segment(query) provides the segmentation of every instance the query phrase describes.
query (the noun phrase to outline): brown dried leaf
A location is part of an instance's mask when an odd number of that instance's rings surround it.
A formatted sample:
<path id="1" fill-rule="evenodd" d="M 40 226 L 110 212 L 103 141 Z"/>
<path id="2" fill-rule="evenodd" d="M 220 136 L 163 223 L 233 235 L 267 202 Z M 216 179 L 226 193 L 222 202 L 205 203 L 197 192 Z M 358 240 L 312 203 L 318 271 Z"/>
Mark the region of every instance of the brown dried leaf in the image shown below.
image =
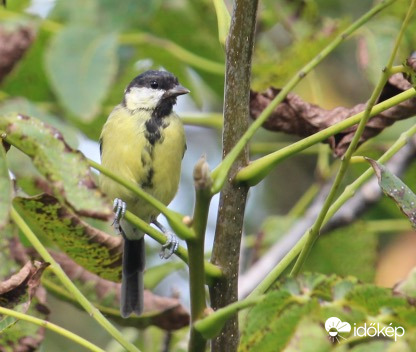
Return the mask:
<path id="1" fill-rule="evenodd" d="M 40 279 L 43 272 L 49 263 L 36 262 L 28 262 L 26 263 L 19 272 L 13 275 L 8 279 L 0 283 L 0 302 L 2 306 L 11 308 L 18 304 L 22 303 L 22 300 L 26 300 L 26 296 L 28 296 L 23 312 L 26 312 L 29 307 L 32 298 L 35 294 L 37 289 L 40 284 Z"/>
<path id="2" fill-rule="evenodd" d="M 351 108 L 339 107 L 329 110 L 324 109 L 316 105 L 304 101 L 297 95 L 293 93 L 289 93 L 282 103 L 278 105 L 263 125 L 267 130 L 283 132 L 297 135 L 301 137 L 305 137 L 320 131 L 363 111 L 365 108 L 366 104 L 359 104 Z M 416 114 L 416 98 L 412 98 L 373 117 L 368 123 L 359 141 L 359 145 L 379 134 L 385 128 L 400 120 L 408 118 Z M 272 87 L 263 93 L 251 92 L 250 101 L 250 115 L 255 120 L 281 90 Z M 388 99 L 412 87 L 411 83 L 402 76 L 401 72 L 390 77 L 381 94 L 378 103 Z M 353 126 L 331 137 L 326 141 L 330 146 L 336 156 L 340 157 L 345 153 L 353 137 L 357 126 Z"/>
<path id="3" fill-rule="evenodd" d="M 21 59 L 24 54 L 33 42 L 35 35 L 34 31 L 31 27 L 23 26 L 16 29 L 9 31 L 2 27 L 0 27 L 0 83 L 13 68 L 17 62 Z"/>

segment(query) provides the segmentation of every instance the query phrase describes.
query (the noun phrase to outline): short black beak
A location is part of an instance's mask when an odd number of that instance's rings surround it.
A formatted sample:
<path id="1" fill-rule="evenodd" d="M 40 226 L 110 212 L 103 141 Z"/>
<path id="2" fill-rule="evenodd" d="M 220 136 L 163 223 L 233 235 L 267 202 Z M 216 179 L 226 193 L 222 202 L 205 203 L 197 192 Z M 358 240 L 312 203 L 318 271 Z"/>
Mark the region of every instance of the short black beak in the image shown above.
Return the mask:
<path id="1" fill-rule="evenodd" d="M 179 84 L 174 87 L 168 90 L 164 93 L 164 98 L 173 97 L 175 97 L 181 95 L 190 93 L 190 90 L 186 88 Z"/>

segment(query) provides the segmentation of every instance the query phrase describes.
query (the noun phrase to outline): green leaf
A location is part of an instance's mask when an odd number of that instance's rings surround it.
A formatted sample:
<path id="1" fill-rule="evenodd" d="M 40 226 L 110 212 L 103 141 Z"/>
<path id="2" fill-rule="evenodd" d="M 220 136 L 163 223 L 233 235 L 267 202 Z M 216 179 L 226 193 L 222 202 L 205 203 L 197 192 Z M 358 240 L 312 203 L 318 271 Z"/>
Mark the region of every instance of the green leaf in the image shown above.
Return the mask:
<path id="1" fill-rule="evenodd" d="M 296 330 L 303 317 L 307 316 L 319 307 L 316 299 L 308 301 L 303 304 L 292 302 L 288 294 L 283 295 L 278 291 L 269 294 L 267 298 L 262 302 L 254 307 L 247 317 L 248 322 L 246 330 L 242 336 L 239 351 L 254 351 L 252 350 L 267 352 L 281 351 L 289 342 Z"/>
<path id="2" fill-rule="evenodd" d="M 343 276 L 348 275 L 352 275 L 363 281 L 372 282 L 375 274 L 375 267 L 378 256 L 378 236 L 367 229 L 364 223 L 356 223 L 356 224 L 338 229 L 327 234 L 322 235 L 315 244 L 313 250 L 306 261 L 304 271 L 317 272 L 325 274 L 335 274 Z"/>
<path id="3" fill-rule="evenodd" d="M 6 152 L 4 147 L 0 139 L 0 230 L 4 229 L 4 228 L 8 222 L 9 218 L 10 207 L 12 198 L 12 185 L 10 179 L 9 174 L 6 157 Z"/>
<path id="4" fill-rule="evenodd" d="M 254 306 L 247 316 L 246 325 L 241 337 L 239 351 L 260 351 L 264 352 L 295 351 L 303 352 L 308 351 L 372 351 L 379 339 L 370 337 L 362 338 L 355 336 L 354 328 L 375 325 L 397 327 L 403 327 L 406 333 L 395 342 L 394 337 L 388 341 L 383 341 L 380 351 L 393 351 L 392 347 L 399 346 L 405 351 L 415 350 L 416 344 L 416 321 L 415 317 L 416 311 L 415 302 L 407 297 L 400 296 L 388 289 L 369 284 L 362 284 L 352 277 L 344 279 L 335 275 L 327 276 L 320 274 L 305 274 L 295 279 L 290 277 L 281 281 L 267 293 L 265 299 Z M 350 324 L 352 330 L 338 331 L 337 339 L 346 342 L 339 345 L 334 338 L 334 344 L 329 344 L 329 334 L 325 327 L 326 321 L 332 317 Z"/>
<path id="5" fill-rule="evenodd" d="M 43 194 L 32 198 L 25 198 L 17 197 L 13 200 L 13 204 L 21 215 L 38 236 L 45 236 L 58 245 L 61 250 L 77 263 L 92 272 L 103 278 L 113 281 L 120 281 L 121 275 L 121 239 L 117 237 L 111 236 L 97 229 L 92 227 L 80 218 L 67 207 L 63 205 L 55 198 L 47 194 Z"/>
<path id="6" fill-rule="evenodd" d="M 416 196 L 409 187 L 405 184 L 396 176 L 389 171 L 386 167 L 374 160 L 366 158 L 373 168 L 378 179 L 379 184 L 384 193 L 388 196 L 393 199 L 398 206 L 402 212 L 410 221 L 415 228 L 416 226 Z"/>
<path id="7" fill-rule="evenodd" d="M 32 158 L 33 163 L 39 171 L 50 182 L 50 186 L 55 196 L 63 202 L 67 202 L 78 214 L 107 220 L 112 214 L 110 207 L 106 200 L 95 184 L 88 164 L 84 156 L 78 151 L 73 150 L 67 145 L 59 131 L 52 127 L 36 119 L 21 115 L 5 116 L 0 119 L 0 130 L 5 131 L 7 136 L 6 140 Z"/>
<path id="8" fill-rule="evenodd" d="M 292 337 L 284 350 L 286 352 L 296 352 L 300 351 L 307 352 L 313 352 L 317 351 L 324 352 L 331 350 L 331 343 L 326 332 L 323 330 L 317 321 L 314 321 L 308 318 L 304 318 L 298 325 Z"/>
<path id="9" fill-rule="evenodd" d="M 93 119 L 98 112 L 101 104 L 106 96 L 117 71 L 117 36 L 113 33 L 104 33 L 97 28 L 84 26 L 68 26 L 59 32 L 52 40 L 45 57 L 46 70 L 54 90 L 63 106 L 80 120 L 89 121 Z"/>

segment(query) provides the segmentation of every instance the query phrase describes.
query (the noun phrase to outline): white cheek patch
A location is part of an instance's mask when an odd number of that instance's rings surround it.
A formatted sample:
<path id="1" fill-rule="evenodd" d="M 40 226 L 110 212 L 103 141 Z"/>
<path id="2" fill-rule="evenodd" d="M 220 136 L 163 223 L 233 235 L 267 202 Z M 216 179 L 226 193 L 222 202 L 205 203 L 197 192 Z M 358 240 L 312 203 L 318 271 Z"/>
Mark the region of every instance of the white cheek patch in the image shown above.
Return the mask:
<path id="1" fill-rule="evenodd" d="M 131 110 L 144 109 L 148 109 L 150 110 L 155 108 L 160 100 L 164 92 L 163 90 L 147 88 L 145 87 L 132 87 L 129 92 L 125 96 L 125 100 L 127 109 Z"/>

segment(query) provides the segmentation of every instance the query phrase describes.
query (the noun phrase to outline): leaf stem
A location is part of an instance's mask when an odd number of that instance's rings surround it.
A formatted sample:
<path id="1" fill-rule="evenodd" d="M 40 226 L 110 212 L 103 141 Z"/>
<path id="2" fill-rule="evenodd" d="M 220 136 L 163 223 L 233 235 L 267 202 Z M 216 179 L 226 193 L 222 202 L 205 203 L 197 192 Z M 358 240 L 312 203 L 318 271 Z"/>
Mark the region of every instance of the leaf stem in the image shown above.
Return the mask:
<path id="1" fill-rule="evenodd" d="M 296 244 L 262 281 L 246 298 L 259 296 L 269 289 L 282 273 L 292 262 L 300 252 L 306 241 L 308 232 L 307 231 Z M 373 176 L 373 170 L 370 166 L 365 172 L 352 183 L 345 188 L 343 192 L 331 206 L 324 220 L 323 225 L 325 225 L 347 200 L 353 197 L 356 191 L 367 181 Z M 391 159 L 402 147 L 406 145 L 409 139 L 416 134 L 416 123 L 412 128 L 402 133 L 396 141 L 378 160 L 379 163 L 384 163 Z"/>
<path id="2" fill-rule="evenodd" d="M 285 98 L 290 91 L 313 69 L 327 56 L 342 42 L 347 38 L 357 29 L 365 23 L 371 18 L 383 9 L 397 0 L 388 0 L 381 2 L 356 21 L 343 32 L 339 35 L 314 58 L 301 69 L 282 89 L 269 105 L 265 108 L 261 114 L 251 125 L 243 136 L 217 168 L 212 173 L 212 178 L 215 180 L 211 191 L 214 195 L 219 192 L 227 178 L 230 169 L 234 162 L 238 157 L 245 146 L 273 111 Z"/>
<path id="3" fill-rule="evenodd" d="M 310 229 L 304 246 L 289 276 L 297 276 L 306 260 L 314 244 L 318 237 L 325 218 L 335 198 L 342 181 L 349 167 L 351 157 L 358 145 L 367 123 L 371 116 L 371 111 L 382 91 L 390 75 L 390 70 L 392 66 L 402 38 L 405 30 L 409 22 L 414 10 L 416 4 L 416 0 L 412 0 L 412 1 L 395 42 L 393 49 L 391 53 L 386 67 L 383 71 L 378 83 L 374 89 L 372 94 L 366 106 L 365 110 L 350 144 L 341 161 L 341 165 L 339 170 L 331 187 L 331 189 L 323 205 L 315 222 Z"/>
<path id="4" fill-rule="evenodd" d="M 160 38 L 147 33 L 131 33 L 127 34 L 121 34 L 119 37 L 119 44 L 134 45 L 146 44 L 159 47 L 167 51 L 182 62 L 188 63 L 190 65 L 202 70 L 215 74 L 224 75 L 224 64 L 213 61 L 200 56 L 189 51 L 175 43 L 169 40 Z"/>
<path id="5" fill-rule="evenodd" d="M 204 275 L 204 246 L 209 207 L 211 200 L 210 188 L 212 182 L 208 165 L 204 157 L 201 157 L 194 169 L 194 181 L 196 198 L 192 225 L 196 235 L 196 240 L 191 241 L 187 241 L 189 257 L 189 272 L 190 290 L 191 312 L 191 323 L 190 340 L 188 348 L 189 351 L 204 351 L 206 346 L 206 339 L 194 328 L 194 324 L 204 316 L 206 308 L 206 293 Z"/>
<path id="6" fill-rule="evenodd" d="M 0 314 L 9 316 L 35 324 L 39 326 L 44 327 L 59 334 L 92 351 L 97 352 L 105 352 L 104 350 L 93 344 L 87 340 L 55 324 L 45 320 L 41 319 L 19 312 L 0 306 Z"/>
<path id="7" fill-rule="evenodd" d="M 220 113 L 181 113 L 181 119 L 184 124 L 204 127 L 208 127 L 218 129 L 222 129 L 223 125 L 223 115 Z"/>
<path id="8" fill-rule="evenodd" d="M 365 112 L 363 111 L 325 129 L 290 145 L 270 154 L 251 162 L 248 166 L 240 170 L 235 179 L 236 182 L 243 183 L 253 186 L 260 182 L 278 163 L 304 150 L 317 143 L 321 142 L 334 135 L 344 130 L 349 127 L 356 125 L 363 117 Z M 416 91 L 413 87 L 403 92 L 374 106 L 371 110 L 370 115 L 371 117 L 377 115 L 382 112 L 411 98 L 416 97 Z"/>
<path id="9" fill-rule="evenodd" d="M 223 326 L 230 317 L 242 310 L 253 306 L 259 303 L 264 300 L 265 296 L 258 296 L 256 297 L 246 298 L 242 300 L 232 303 L 224 307 L 219 309 L 202 319 L 195 323 L 195 329 L 200 333 L 207 339 L 211 339 L 217 336 L 220 332 Z"/>
<path id="10" fill-rule="evenodd" d="M 49 267 L 62 283 L 69 292 L 76 298 L 79 303 L 92 318 L 96 320 L 99 324 L 129 352 L 140 352 L 140 350 L 131 343 L 124 339 L 123 335 L 103 316 L 101 312 L 92 305 L 89 301 L 72 282 L 57 262 L 53 258 L 39 240 L 13 206 L 11 209 L 11 218 L 23 233 L 28 240 L 45 261 L 51 264 Z"/>

